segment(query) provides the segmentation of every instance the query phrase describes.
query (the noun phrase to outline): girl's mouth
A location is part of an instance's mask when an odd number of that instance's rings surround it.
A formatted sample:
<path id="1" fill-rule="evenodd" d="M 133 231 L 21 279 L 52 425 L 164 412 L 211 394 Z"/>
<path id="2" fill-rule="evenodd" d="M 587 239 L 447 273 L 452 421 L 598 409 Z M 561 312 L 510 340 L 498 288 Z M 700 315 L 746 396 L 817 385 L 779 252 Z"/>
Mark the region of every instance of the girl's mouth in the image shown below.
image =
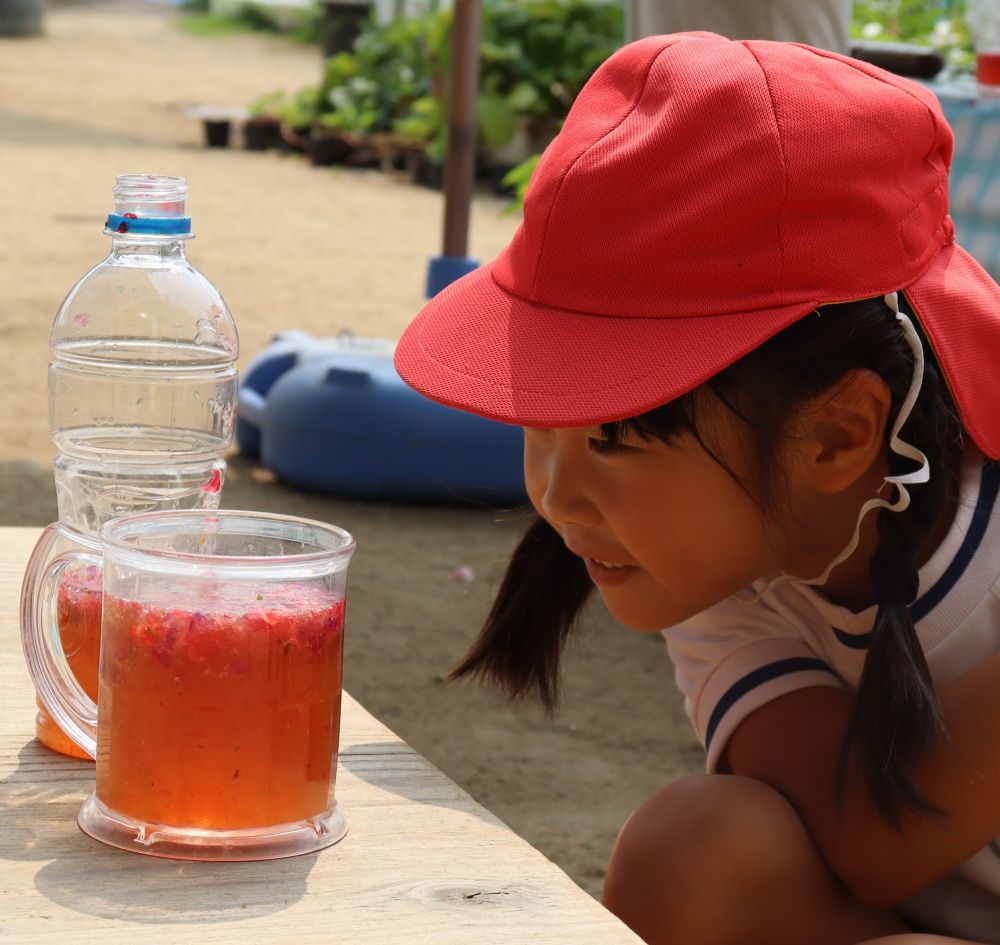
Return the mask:
<path id="1" fill-rule="evenodd" d="M 639 571 L 638 567 L 630 565 L 619 565 L 590 558 L 584 558 L 587 572 L 595 584 L 604 585 L 618 584 L 627 580 Z"/>

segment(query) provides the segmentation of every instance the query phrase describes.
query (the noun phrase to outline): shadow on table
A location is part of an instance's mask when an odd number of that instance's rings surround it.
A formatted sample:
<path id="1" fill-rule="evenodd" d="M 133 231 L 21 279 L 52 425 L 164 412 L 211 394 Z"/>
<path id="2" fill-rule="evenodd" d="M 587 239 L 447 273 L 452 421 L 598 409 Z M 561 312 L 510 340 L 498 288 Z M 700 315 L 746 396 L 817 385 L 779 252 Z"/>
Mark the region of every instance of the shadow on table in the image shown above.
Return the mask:
<path id="1" fill-rule="evenodd" d="M 0 804 L 3 810 L 3 831 L 0 840 L 0 859 L 28 861 L 52 860 L 34 874 L 37 891 L 54 903 L 80 913 L 124 922 L 172 924 L 238 921 L 275 913 L 299 901 L 305 894 L 308 876 L 315 863 L 315 855 L 249 863 L 210 863 L 169 860 L 114 850 L 84 835 L 76 823 L 77 812 L 93 787 L 94 764 L 56 755 L 33 740 L 19 751 L 17 767 L 0 782 Z"/>
<path id="2" fill-rule="evenodd" d="M 495 825 L 503 823 L 476 802 L 469 794 L 408 747 L 386 742 L 356 743 L 342 750 L 337 765 L 372 786 L 413 802 L 463 812 L 474 816 L 486 823 Z"/>

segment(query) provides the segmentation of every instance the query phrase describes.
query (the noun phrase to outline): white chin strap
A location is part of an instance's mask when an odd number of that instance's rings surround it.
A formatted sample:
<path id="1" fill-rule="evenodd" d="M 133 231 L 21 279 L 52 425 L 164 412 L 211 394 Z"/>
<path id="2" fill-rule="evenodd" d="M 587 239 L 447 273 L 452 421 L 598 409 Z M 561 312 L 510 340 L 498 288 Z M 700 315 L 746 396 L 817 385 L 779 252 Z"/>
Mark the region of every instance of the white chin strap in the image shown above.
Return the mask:
<path id="1" fill-rule="evenodd" d="M 887 484 L 896 486 L 896 497 L 892 502 L 880 497 L 870 499 L 861 507 L 852 538 L 845 548 L 830 562 L 822 574 L 813 578 L 805 579 L 783 573 L 776 576 L 751 598 L 743 598 L 752 603 L 760 599 L 761 595 L 777 586 L 794 581 L 811 585 L 823 585 L 834 568 L 849 558 L 855 551 L 859 542 L 861 525 L 867 514 L 876 509 L 883 508 L 900 513 L 910 505 L 910 497 L 907 486 L 927 482 L 931 476 L 927 457 L 920 450 L 900 439 L 899 432 L 908 419 L 920 392 L 924 370 L 924 356 L 920 339 L 909 318 L 899 310 L 897 292 L 892 292 L 885 296 L 886 303 L 895 314 L 914 356 L 914 371 L 909 390 L 898 412 L 892 428 L 889 444 L 891 450 L 898 455 L 920 464 L 919 468 L 909 473 L 886 476 L 878 492 Z"/>

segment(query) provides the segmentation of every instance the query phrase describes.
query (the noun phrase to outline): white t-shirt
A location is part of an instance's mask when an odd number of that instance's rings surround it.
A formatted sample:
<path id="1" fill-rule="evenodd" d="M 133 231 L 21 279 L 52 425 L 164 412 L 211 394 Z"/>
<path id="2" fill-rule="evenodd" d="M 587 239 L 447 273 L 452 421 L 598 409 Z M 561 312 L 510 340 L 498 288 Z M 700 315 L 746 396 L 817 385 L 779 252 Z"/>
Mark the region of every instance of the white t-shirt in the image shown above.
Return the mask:
<path id="1" fill-rule="evenodd" d="M 787 583 L 764 592 L 756 603 L 751 600 L 766 582 L 762 581 L 751 590 L 723 602 L 681 624 L 663 631 L 689 716 L 706 750 L 708 771 L 714 771 L 728 739 L 741 721 L 756 709 L 787 692 L 818 685 L 856 689 L 877 608 L 856 613 L 831 603 L 812 587 L 800 582 Z M 919 571 L 919 593 L 910 610 L 933 678 L 940 683 L 955 678 L 1000 650 L 1000 463 L 986 461 L 970 449 L 962 461 L 959 505 L 952 525 L 940 546 Z M 936 931 L 1000 945 L 1000 841 L 993 842 L 944 879 L 928 887 L 899 908 L 903 914 Z M 983 724 L 1000 724 L 999 718 Z"/>
<path id="2" fill-rule="evenodd" d="M 723 0 L 628 0 L 628 32 L 630 40 L 657 34 L 696 30 L 715 32 L 731 39 L 763 39 L 798 42 L 847 54 L 849 50 L 852 0 Z"/>

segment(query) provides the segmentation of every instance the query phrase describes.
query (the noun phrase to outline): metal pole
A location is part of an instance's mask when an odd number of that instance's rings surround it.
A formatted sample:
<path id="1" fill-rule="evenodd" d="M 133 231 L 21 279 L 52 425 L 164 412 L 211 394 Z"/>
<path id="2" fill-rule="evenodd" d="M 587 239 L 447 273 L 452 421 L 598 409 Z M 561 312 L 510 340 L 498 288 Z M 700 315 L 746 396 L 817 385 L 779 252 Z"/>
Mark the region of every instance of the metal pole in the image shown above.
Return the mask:
<path id="1" fill-rule="evenodd" d="M 470 206 L 474 181 L 476 142 L 476 112 L 479 72 L 480 0 L 454 0 L 451 61 L 451 74 L 449 78 L 449 124 L 444 185 L 445 200 L 443 254 L 450 257 L 463 257 L 467 255 Z"/>

